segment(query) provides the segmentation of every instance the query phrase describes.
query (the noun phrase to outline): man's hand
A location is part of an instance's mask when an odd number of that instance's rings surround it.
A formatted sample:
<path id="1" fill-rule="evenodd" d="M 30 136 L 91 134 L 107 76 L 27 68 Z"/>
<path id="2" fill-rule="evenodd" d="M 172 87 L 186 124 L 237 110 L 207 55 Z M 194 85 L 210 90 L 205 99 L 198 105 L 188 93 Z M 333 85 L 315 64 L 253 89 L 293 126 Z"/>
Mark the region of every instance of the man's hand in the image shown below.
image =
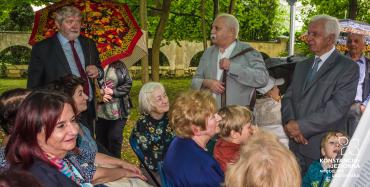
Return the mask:
<path id="1" fill-rule="evenodd" d="M 360 108 L 361 113 L 365 113 L 364 112 L 366 108 L 365 105 L 362 105 L 361 103 Z"/>
<path id="2" fill-rule="evenodd" d="M 297 143 L 302 144 L 308 144 L 308 140 L 306 139 L 305 138 L 301 132 L 300 134 L 296 136 L 293 138 Z"/>
<path id="3" fill-rule="evenodd" d="M 98 68 L 94 65 L 90 65 L 86 66 L 86 75 L 90 78 L 97 78 L 99 74 Z"/>
<path id="4" fill-rule="evenodd" d="M 215 80 L 209 79 L 204 79 L 202 85 L 203 86 L 209 89 L 213 92 L 217 94 L 222 94 L 225 90 L 224 83 L 223 85 L 222 81 Z"/>
<path id="5" fill-rule="evenodd" d="M 284 129 L 288 137 L 294 139 L 297 143 L 302 144 L 306 144 L 309 142 L 305 138 L 301 132 L 299 128 L 299 126 L 296 120 L 289 120 L 287 124 L 285 125 Z"/>
<path id="6" fill-rule="evenodd" d="M 225 58 L 221 58 L 223 59 L 220 59 L 219 63 L 220 69 L 227 70 L 229 70 L 230 64 L 231 63 L 229 59 Z"/>

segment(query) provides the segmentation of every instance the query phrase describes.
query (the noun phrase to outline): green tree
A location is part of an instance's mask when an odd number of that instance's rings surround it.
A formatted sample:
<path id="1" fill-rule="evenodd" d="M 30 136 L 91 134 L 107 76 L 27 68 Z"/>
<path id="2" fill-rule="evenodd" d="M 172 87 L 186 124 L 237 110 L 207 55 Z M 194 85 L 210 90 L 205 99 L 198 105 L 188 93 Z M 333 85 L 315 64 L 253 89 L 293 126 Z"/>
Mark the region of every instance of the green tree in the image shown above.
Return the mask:
<path id="1" fill-rule="evenodd" d="M 369 12 L 370 6 L 369 0 L 357 0 L 355 6 L 353 0 L 332 0 L 328 1 L 316 0 L 302 0 L 302 4 L 306 7 L 304 10 L 304 14 L 308 15 L 305 21 L 307 23 L 312 16 L 320 14 L 325 14 L 333 16 L 338 18 L 339 19 L 347 19 L 351 16 L 352 18 L 356 18 L 356 20 L 363 21 L 369 23 L 370 23 L 370 16 Z M 356 13 L 355 17 L 354 15 L 353 11 L 354 12 Z"/>

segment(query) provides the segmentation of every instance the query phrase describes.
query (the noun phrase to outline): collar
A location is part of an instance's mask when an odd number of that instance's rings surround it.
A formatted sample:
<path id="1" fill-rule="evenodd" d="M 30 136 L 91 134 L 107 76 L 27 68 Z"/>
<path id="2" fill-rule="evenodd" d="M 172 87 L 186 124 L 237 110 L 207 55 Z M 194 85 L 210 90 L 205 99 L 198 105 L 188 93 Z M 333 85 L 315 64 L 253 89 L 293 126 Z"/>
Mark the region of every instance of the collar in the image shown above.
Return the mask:
<path id="1" fill-rule="evenodd" d="M 235 47 L 236 45 L 236 40 L 230 44 L 225 50 L 223 53 L 220 51 L 220 47 L 219 50 L 220 55 L 221 54 L 225 53 L 226 55 L 227 53 L 231 54 L 231 53 Z"/>
<path id="2" fill-rule="evenodd" d="M 60 33 L 58 31 L 57 35 L 58 39 L 62 45 L 62 46 L 70 42 L 69 41 L 69 40 Z M 80 44 L 78 38 L 76 38 L 75 41 L 76 44 Z"/>
<path id="3" fill-rule="evenodd" d="M 358 63 L 364 64 L 366 61 L 365 56 L 362 54 L 360 58 L 358 58 L 360 59 L 354 62 L 360 62 Z M 346 56 L 350 58 L 351 59 L 352 59 L 349 53 L 347 53 Z"/>
<path id="4" fill-rule="evenodd" d="M 327 52 L 320 56 L 315 55 L 315 58 L 320 58 L 322 62 L 325 62 L 334 51 L 335 50 L 335 46 L 333 46 L 333 48 Z"/>

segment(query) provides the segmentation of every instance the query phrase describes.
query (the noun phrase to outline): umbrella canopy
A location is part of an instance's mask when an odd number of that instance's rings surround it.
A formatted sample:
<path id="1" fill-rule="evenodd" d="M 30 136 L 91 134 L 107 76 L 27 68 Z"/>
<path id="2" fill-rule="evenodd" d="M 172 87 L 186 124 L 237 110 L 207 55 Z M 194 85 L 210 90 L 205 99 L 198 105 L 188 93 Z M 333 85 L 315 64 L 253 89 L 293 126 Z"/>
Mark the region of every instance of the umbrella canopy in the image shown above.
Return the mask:
<path id="1" fill-rule="evenodd" d="M 58 9 L 64 6 L 74 6 L 80 9 L 83 16 L 83 20 L 81 34 L 89 38 L 93 39 L 96 43 L 102 65 L 104 67 L 112 62 L 122 59 L 128 58 L 133 52 L 139 40 L 143 35 L 143 33 L 135 20 L 126 4 L 116 3 L 110 1 L 86 0 L 65 0 L 53 4 L 40 10 L 35 13 L 34 25 L 31 36 L 29 40 L 29 44 L 32 45 L 42 40 L 53 36 L 57 31 L 53 17 L 53 13 Z M 141 57 L 136 54 L 135 62 L 147 53 L 146 44 L 143 50 L 143 46 L 136 49 L 140 49 L 145 51 L 140 53 Z M 128 65 L 128 66 L 133 64 L 132 60 Z"/>
<path id="2" fill-rule="evenodd" d="M 352 33 L 364 35 L 365 37 L 365 45 L 366 43 L 365 51 L 370 51 L 370 24 L 363 22 L 356 21 L 354 20 L 345 19 L 343 20 L 339 20 L 340 28 L 341 33 L 337 41 L 336 48 L 340 51 L 347 51 L 348 49 L 346 45 L 347 41 L 347 37 L 348 33 Z M 307 43 L 307 37 L 308 37 L 307 32 L 298 38 L 306 43 Z"/>

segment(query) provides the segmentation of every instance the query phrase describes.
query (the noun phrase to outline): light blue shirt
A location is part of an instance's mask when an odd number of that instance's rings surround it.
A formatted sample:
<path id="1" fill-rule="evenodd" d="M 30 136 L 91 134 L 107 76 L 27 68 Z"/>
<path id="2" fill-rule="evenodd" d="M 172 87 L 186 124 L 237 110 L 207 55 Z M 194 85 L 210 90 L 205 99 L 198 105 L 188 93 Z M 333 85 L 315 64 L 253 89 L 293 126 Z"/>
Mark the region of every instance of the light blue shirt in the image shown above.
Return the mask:
<path id="1" fill-rule="evenodd" d="M 60 42 L 63 49 L 64 53 L 66 57 L 70 68 L 73 75 L 80 77 L 82 77 L 81 76 L 78 69 L 76 64 L 74 58 L 71 46 L 68 39 L 63 36 L 62 34 L 58 33 L 57 32 L 57 36 L 59 41 Z M 81 44 L 77 38 L 74 43 L 74 46 L 79 57 L 82 67 L 84 67 L 84 71 L 85 69 L 85 61 L 83 51 L 81 45 Z M 89 81 L 89 101 L 91 100 L 93 96 L 92 93 L 93 93 L 91 85 Z"/>

